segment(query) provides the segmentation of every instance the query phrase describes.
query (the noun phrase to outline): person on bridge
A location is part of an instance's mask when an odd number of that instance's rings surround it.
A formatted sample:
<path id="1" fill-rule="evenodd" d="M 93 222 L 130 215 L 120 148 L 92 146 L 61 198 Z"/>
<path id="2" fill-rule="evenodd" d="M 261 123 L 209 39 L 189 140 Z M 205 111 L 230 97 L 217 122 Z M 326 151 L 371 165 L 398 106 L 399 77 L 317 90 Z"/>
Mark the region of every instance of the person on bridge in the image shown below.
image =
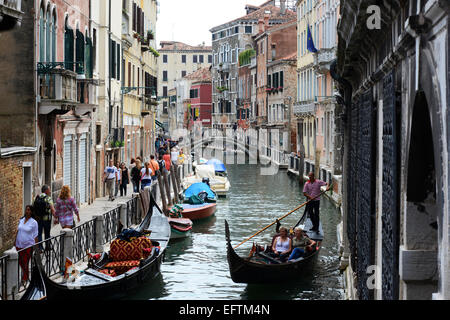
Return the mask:
<path id="1" fill-rule="evenodd" d="M 303 193 L 309 202 L 306 206 L 306 210 L 309 214 L 311 221 L 313 225 L 311 231 L 315 231 L 313 232 L 319 233 L 320 220 L 319 215 L 320 202 L 321 186 L 327 186 L 327 192 L 329 189 L 329 184 L 321 180 L 315 179 L 315 176 L 313 172 L 308 173 L 309 180 L 305 184 L 303 189 Z"/>

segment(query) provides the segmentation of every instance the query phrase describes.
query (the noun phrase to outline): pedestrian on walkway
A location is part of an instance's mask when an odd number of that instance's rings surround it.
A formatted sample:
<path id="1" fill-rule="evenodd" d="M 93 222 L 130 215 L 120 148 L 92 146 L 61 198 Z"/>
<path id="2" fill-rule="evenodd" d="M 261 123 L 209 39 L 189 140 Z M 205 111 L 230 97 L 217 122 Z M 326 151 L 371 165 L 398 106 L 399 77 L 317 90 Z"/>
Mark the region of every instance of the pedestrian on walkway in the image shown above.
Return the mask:
<path id="1" fill-rule="evenodd" d="M 151 170 L 152 170 L 152 181 L 157 180 L 158 174 L 160 174 L 160 168 L 158 163 L 155 159 L 155 157 L 156 156 L 152 155 L 150 157 L 150 162 L 149 162 Z"/>
<path id="2" fill-rule="evenodd" d="M 171 157 L 169 153 L 170 152 L 166 152 L 163 156 L 163 160 L 165 161 L 166 170 L 169 171 L 170 171 L 171 163 Z"/>
<path id="3" fill-rule="evenodd" d="M 151 171 L 149 162 L 145 162 L 145 167 L 141 169 L 141 189 L 144 190 L 146 186 L 151 186 L 152 180 L 152 169 Z"/>
<path id="4" fill-rule="evenodd" d="M 75 225 L 74 216 L 74 212 L 78 218 L 78 222 L 80 222 L 80 218 L 78 209 L 76 203 L 74 199 L 71 195 L 70 187 L 66 185 L 62 187 L 58 200 L 57 198 L 55 206 L 56 214 L 62 229 L 72 229 Z"/>
<path id="5" fill-rule="evenodd" d="M 115 190 L 114 197 L 118 197 L 117 196 L 119 192 L 122 177 L 121 176 L 121 170 L 119 161 L 117 161 L 115 165 L 115 166 L 117 169 L 117 179 L 115 185 Z"/>
<path id="6" fill-rule="evenodd" d="M 109 159 L 109 166 L 106 167 L 104 172 L 104 176 L 103 178 L 106 184 L 107 191 L 108 191 L 109 198 L 110 202 L 115 200 L 114 194 L 115 190 L 114 189 L 116 182 L 118 179 L 118 175 L 117 168 L 114 166 L 112 158 L 110 161 Z"/>
<path id="7" fill-rule="evenodd" d="M 126 163 L 121 163 L 121 175 L 120 192 L 120 196 L 126 196 L 127 194 L 127 187 L 129 183 L 130 179 L 130 176 L 129 171 L 125 164 Z"/>
<path id="8" fill-rule="evenodd" d="M 35 214 L 37 218 L 38 226 L 38 242 L 42 242 L 42 232 L 44 232 L 45 240 L 49 239 L 50 235 L 52 216 L 55 217 L 55 223 L 57 223 L 57 219 L 55 215 L 54 203 L 51 197 L 51 188 L 47 185 L 43 185 L 41 189 L 41 194 L 36 197 L 33 206 Z M 49 250 L 51 248 L 46 246 L 46 250 Z M 43 249 L 41 244 L 39 249 Z"/>
<path id="9" fill-rule="evenodd" d="M 133 192 L 138 194 L 140 185 L 141 177 L 141 168 L 142 170 L 141 162 L 140 160 L 136 160 L 136 166 L 131 169 L 131 178 L 133 185 Z"/>
<path id="10" fill-rule="evenodd" d="M 185 156 L 183 152 L 183 149 L 181 149 L 178 157 L 178 165 L 183 165 L 185 160 Z"/>
<path id="11" fill-rule="evenodd" d="M 306 210 L 309 214 L 311 221 L 313 225 L 310 231 L 319 232 L 320 220 L 319 215 L 321 187 L 326 185 L 328 191 L 329 189 L 328 183 L 321 180 L 315 179 L 315 176 L 313 172 L 308 173 L 309 180 L 304 185 L 303 193 L 309 202 L 306 206 Z"/>
<path id="12" fill-rule="evenodd" d="M 36 218 L 33 211 L 33 207 L 30 205 L 26 205 L 24 217 L 20 219 L 15 239 L 15 246 L 19 256 L 18 262 L 23 271 L 22 280 L 22 286 L 28 281 L 29 277 L 29 261 L 32 255 L 33 246 L 38 242 L 38 223 L 35 218 Z"/>
<path id="13" fill-rule="evenodd" d="M 179 152 L 177 147 L 173 147 L 171 150 L 171 160 L 172 164 L 177 165 L 178 165 L 178 162 Z"/>

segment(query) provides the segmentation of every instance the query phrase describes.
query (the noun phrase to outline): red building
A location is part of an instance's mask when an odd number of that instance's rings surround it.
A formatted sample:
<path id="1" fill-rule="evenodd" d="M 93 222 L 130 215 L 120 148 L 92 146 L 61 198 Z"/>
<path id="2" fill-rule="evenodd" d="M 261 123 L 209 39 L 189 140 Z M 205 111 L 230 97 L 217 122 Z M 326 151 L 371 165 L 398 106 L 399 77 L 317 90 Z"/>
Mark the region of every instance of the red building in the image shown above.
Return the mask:
<path id="1" fill-rule="evenodd" d="M 187 112 L 190 120 L 188 128 L 190 128 L 194 122 L 197 122 L 204 127 L 212 127 L 212 87 L 210 66 L 205 68 L 202 68 L 184 77 L 192 82 L 191 83 L 189 92 L 190 104 L 188 104 Z"/>

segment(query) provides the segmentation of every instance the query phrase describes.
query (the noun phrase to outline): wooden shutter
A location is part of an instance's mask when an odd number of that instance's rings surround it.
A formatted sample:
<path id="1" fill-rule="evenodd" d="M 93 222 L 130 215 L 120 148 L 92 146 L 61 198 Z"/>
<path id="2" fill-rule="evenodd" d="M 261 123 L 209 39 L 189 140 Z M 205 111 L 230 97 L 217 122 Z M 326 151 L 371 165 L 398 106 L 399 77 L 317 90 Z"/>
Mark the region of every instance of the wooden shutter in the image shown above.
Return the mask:
<path id="1" fill-rule="evenodd" d="M 137 23 L 137 8 L 136 3 L 133 3 L 132 21 L 132 27 L 133 31 L 136 31 Z"/>
<path id="2" fill-rule="evenodd" d="M 131 62 L 128 62 L 128 87 L 131 87 Z"/>
<path id="3" fill-rule="evenodd" d="M 84 72 L 85 49 L 84 47 L 85 45 L 84 35 L 77 28 L 76 33 L 76 63 L 77 61 L 76 68 L 76 72 L 79 74 L 83 74 Z"/>
<path id="4" fill-rule="evenodd" d="M 64 53 L 65 69 L 73 71 L 73 64 L 72 64 L 74 60 L 74 37 L 73 30 L 66 26 L 65 34 L 64 47 Z"/>

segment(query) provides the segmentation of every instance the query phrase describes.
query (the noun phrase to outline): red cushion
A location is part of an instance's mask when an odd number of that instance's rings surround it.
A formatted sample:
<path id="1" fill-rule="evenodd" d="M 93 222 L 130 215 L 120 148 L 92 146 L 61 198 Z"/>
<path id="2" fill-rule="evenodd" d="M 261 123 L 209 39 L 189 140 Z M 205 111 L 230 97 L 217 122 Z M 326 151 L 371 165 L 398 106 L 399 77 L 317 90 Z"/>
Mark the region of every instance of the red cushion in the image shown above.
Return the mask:
<path id="1" fill-rule="evenodd" d="M 109 256 L 110 255 L 110 260 L 115 261 L 138 260 L 146 257 L 145 256 L 143 249 L 147 248 L 151 248 L 152 244 L 149 238 L 144 237 L 140 237 L 133 240 L 133 241 L 129 242 L 118 239 L 116 239 L 111 243 Z"/>
<path id="2" fill-rule="evenodd" d="M 111 269 L 117 274 L 115 275 L 119 275 L 126 272 L 135 267 L 139 266 L 140 262 L 139 260 L 129 260 L 127 261 L 123 261 L 111 262 L 105 265 L 106 270 L 107 269 Z"/>

